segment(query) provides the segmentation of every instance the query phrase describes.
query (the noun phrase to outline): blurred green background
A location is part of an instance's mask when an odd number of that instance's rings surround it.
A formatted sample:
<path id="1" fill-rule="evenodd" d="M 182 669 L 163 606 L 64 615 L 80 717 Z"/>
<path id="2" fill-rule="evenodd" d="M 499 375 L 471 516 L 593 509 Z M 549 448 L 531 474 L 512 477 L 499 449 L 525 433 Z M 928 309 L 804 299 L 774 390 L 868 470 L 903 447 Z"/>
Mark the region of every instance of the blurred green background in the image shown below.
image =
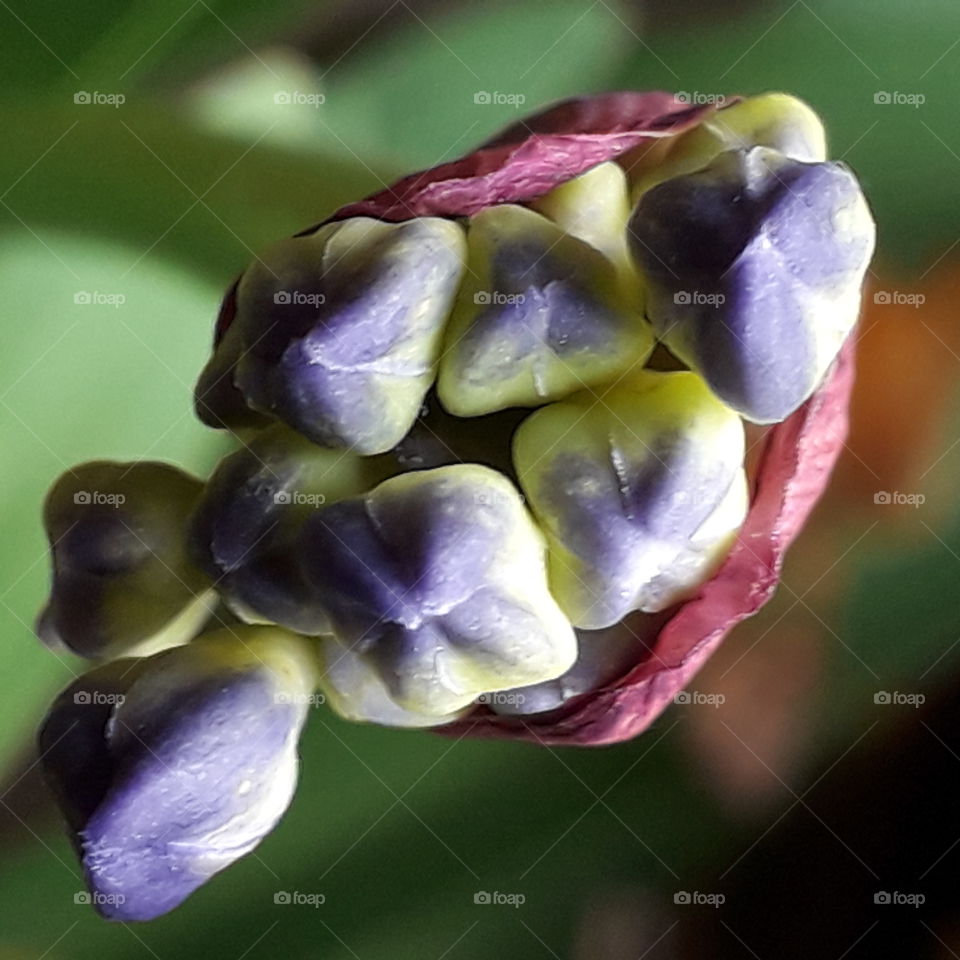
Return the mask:
<path id="1" fill-rule="evenodd" d="M 960 128 L 955 119 L 960 65 L 960 7 L 955 0 L 796 0 L 792 2 L 538 2 L 150 0 L 0 0 L 0 107 L 6 132 L 0 152 L 0 253 L 4 346 L 0 353 L 2 694 L 0 712 L 0 958 L 189 957 L 455 960 L 495 956 L 623 960 L 699 957 L 956 957 L 960 951 L 959 856 L 960 532 L 954 494 L 958 463 Z M 288 816 L 255 853 L 218 877 L 170 916 L 141 927 L 106 924 L 73 898 L 83 889 L 77 865 L 35 767 L 32 734 L 52 694 L 83 666 L 40 648 L 30 630 L 49 578 L 39 513 L 45 489 L 69 464 L 98 457 L 171 459 L 205 475 L 225 446 L 192 418 L 190 390 L 207 350 L 220 293 L 258 249 L 405 173 L 458 155 L 518 116 L 516 106 L 476 103 L 477 92 L 505 93 L 528 112 L 558 97 L 619 88 L 668 89 L 696 96 L 784 89 L 807 99 L 825 118 L 833 152 L 857 170 L 878 219 L 880 244 L 867 292 L 852 435 L 832 488 L 789 560 L 778 600 L 735 633 L 692 686 L 725 697 L 721 706 L 675 705 L 638 741 L 602 750 L 549 749 L 349 726 L 318 709 L 302 744 L 302 783 Z M 275 904 L 278 890 L 325 894 L 322 907 Z M 474 904 L 476 891 L 522 894 L 522 907 Z M 875 503 L 879 491 L 923 494 L 919 508 Z M 882 891 L 924 895 L 919 908 L 874 902 Z M 723 895 L 721 907 L 675 902 L 680 891 Z M 922 706 L 883 702 L 881 693 L 902 694 Z"/>

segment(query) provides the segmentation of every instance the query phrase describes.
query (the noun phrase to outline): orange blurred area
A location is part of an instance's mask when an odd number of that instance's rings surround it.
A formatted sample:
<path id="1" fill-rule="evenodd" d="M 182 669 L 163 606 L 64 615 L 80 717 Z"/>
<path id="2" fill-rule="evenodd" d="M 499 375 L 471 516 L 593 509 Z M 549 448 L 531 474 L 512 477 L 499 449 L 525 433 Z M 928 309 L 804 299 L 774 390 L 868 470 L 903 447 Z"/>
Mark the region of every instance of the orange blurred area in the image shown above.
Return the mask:
<path id="1" fill-rule="evenodd" d="M 949 431 L 960 365 L 960 327 L 955 316 L 960 298 L 960 269 L 950 263 L 913 282 L 875 276 L 867 286 L 858 334 L 857 377 L 852 401 L 849 439 L 822 501 L 789 554 L 777 596 L 758 616 L 740 625 L 700 672 L 694 684 L 698 690 L 724 695 L 722 708 L 689 711 L 686 738 L 704 775 L 730 810 L 744 816 L 757 807 L 783 798 L 784 784 L 814 752 L 811 723 L 830 656 L 856 656 L 856 651 L 845 650 L 838 613 L 846 591 L 860 563 L 860 547 L 874 551 L 924 542 L 953 512 L 954 498 Z M 916 508 L 908 502 L 896 503 L 894 495 L 924 497 L 922 523 L 917 522 Z"/>
<path id="2" fill-rule="evenodd" d="M 929 501 L 947 481 L 936 473 L 947 449 L 941 442 L 956 395 L 956 384 L 960 369 L 960 326 L 957 322 L 957 305 L 960 300 L 960 266 L 942 265 L 925 278 L 909 280 L 874 278 L 867 287 L 859 332 L 857 379 L 853 397 L 848 449 L 839 461 L 829 496 L 831 501 L 841 497 L 852 504 L 862 498 L 869 503 L 877 490 L 927 492 Z"/>

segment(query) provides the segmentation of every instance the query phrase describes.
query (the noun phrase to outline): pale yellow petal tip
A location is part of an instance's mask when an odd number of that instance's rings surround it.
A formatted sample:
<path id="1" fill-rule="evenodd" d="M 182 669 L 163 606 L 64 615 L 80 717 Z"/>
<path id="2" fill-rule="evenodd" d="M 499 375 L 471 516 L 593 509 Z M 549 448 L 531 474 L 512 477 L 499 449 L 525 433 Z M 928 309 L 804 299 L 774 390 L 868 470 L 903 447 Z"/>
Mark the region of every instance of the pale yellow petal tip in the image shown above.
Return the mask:
<path id="1" fill-rule="evenodd" d="M 319 678 L 319 685 L 331 709 L 342 718 L 352 722 L 377 724 L 394 727 L 424 728 L 452 722 L 465 714 L 469 708 L 438 715 L 405 709 L 392 698 L 386 686 L 372 667 L 359 655 L 329 636 L 318 640 L 322 667 Z"/>
<path id="2" fill-rule="evenodd" d="M 707 116 L 701 124 L 671 141 L 668 152 L 658 164 L 645 168 L 634 179 L 632 194 L 634 203 L 648 190 L 662 182 L 703 168 L 722 152 L 761 146 L 771 148 L 788 157 L 805 162 L 821 162 L 827 159 L 826 133 L 818 114 L 805 102 L 788 93 L 770 92 L 749 97 L 722 108 Z"/>
<path id="3" fill-rule="evenodd" d="M 524 490 L 549 543 L 550 588 L 571 622 L 580 629 L 603 629 L 635 610 L 660 611 L 703 580 L 742 522 L 746 508 L 743 475 L 744 435 L 741 419 L 717 400 L 696 374 L 644 372 L 598 397 L 583 394 L 538 410 L 520 426 L 514 440 L 514 461 Z"/>
<path id="4" fill-rule="evenodd" d="M 438 382 L 438 394 L 445 408 L 456 416 L 477 416 L 516 406 L 537 406 L 578 390 L 610 382 L 631 368 L 642 366 L 654 348 L 653 336 L 638 307 L 640 283 L 626 253 L 625 204 L 616 217 L 616 262 L 590 242 L 561 228 L 579 216 L 574 203 L 584 201 L 582 182 L 561 195 L 549 195 L 541 200 L 565 221 L 561 226 L 533 210 L 511 204 L 489 208 L 472 217 L 468 231 L 469 267 L 448 326 Z M 588 217 L 579 224 L 581 234 L 589 235 Z"/>
<path id="5" fill-rule="evenodd" d="M 315 641 L 274 625 L 264 626 L 236 626 L 223 627 L 202 635 L 176 653 L 191 659 L 197 667 L 215 673 L 224 670 L 267 670 L 277 685 L 278 695 L 288 697 L 307 697 L 316 689 L 320 676 L 320 665 Z"/>

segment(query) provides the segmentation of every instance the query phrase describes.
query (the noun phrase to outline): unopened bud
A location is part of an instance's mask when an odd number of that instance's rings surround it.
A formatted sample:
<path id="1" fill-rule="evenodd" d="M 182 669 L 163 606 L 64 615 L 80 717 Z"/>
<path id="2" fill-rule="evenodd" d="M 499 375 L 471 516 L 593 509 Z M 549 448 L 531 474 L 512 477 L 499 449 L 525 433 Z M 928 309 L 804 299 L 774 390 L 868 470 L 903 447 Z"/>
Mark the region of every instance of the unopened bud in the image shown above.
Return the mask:
<path id="1" fill-rule="evenodd" d="M 463 267 L 464 237 L 458 224 L 438 218 L 422 218 L 394 225 L 362 217 L 325 225 L 313 233 L 281 242 L 248 268 L 236 290 L 236 314 L 217 348 L 229 355 L 227 364 L 215 354 L 198 387 L 198 408 L 211 423 L 230 422 L 230 409 L 218 416 L 216 382 L 229 377 L 252 410 L 280 420 L 319 444 L 347 447 L 365 455 L 385 452 L 408 432 L 435 377 L 444 326 Z"/>
<path id="2" fill-rule="evenodd" d="M 305 581 L 292 547 L 306 518 L 323 505 L 366 490 L 388 474 L 386 458 L 363 458 L 348 452 L 321 447 L 283 425 L 277 423 L 254 436 L 245 446 L 223 459 L 208 482 L 193 517 L 189 538 L 198 561 L 215 582 L 221 595 L 230 608 L 247 623 L 273 622 L 304 634 L 319 634 L 329 630 L 328 619 Z"/>
<path id="3" fill-rule="evenodd" d="M 641 166 L 642 174 L 634 180 L 633 197 L 638 198 L 653 186 L 671 178 L 696 171 L 711 163 L 719 154 L 731 150 L 745 150 L 757 146 L 769 147 L 793 159 L 808 162 L 820 162 L 827 159 L 825 132 L 819 117 L 807 104 L 795 97 L 782 93 L 766 93 L 738 101 L 706 115 L 701 123 L 680 136 L 666 140 L 667 153 L 648 167 Z"/>
<path id="4" fill-rule="evenodd" d="M 457 719 L 466 711 L 459 711 L 444 715 L 424 714 L 405 709 L 392 698 L 386 685 L 374 667 L 351 648 L 330 637 L 318 638 L 321 666 L 319 684 L 325 695 L 326 701 L 337 714 L 350 721 L 375 723 L 395 727 L 427 727 L 441 725 Z"/>
<path id="5" fill-rule="evenodd" d="M 487 208 L 471 218 L 468 230 L 469 265 L 447 333 L 438 384 L 441 403 L 456 416 L 477 416 L 514 406 L 535 406 L 583 388 L 611 381 L 628 369 L 641 367 L 653 349 L 652 335 L 642 315 L 638 279 L 624 254 L 627 191 L 624 176 L 605 167 L 564 185 L 539 201 L 539 207 L 557 218 L 557 223 L 525 207 L 506 204 Z M 609 207 L 601 217 L 596 208 L 607 200 Z"/>
<path id="6" fill-rule="evenodd" d="M 187 641 L 199 631 L 217 601 L 209 579 L 192 563 L 187 551 L 187 521 L 203 489 L 199 481 L 168 464 L 148 462 L 121 463 L 102 461 L 77 466 L 59 478 L 47 496 L 43 517 L 52 552 L 53 572 L 50 601 L 38 620 L 37 631 L 47 645 L 63 646 L 80 655 L 95 658 L 148 654 Z"/>
<path id="7" fill-rule="evenodd" d="M 551 589 L 571 621 L 578 628 L 597 629 L 611 626 L 633 610 L 661 611 L 702 581 L 729 546 L 746 513 L 747 499 L 743 472 L 744 436 L 740 419 L 717 401 L 698 377 L 691 373 L 656 373 L 644 371 L 597 397 L 583 393 L 535 412 L 521 425 L 514 440 L 515 462 L 526 495 L 548 539 Z"/>
<path id="8" fill-rule="evenodd" d="M 550 679 L 565 671 L 576 657 L 574 633 L 547 588 L 543 540 L 512 484 L 493 470 L 475 465 L 456 465 L 405 474 L 386 480 L 367 495 L 320 509 L 304 524 L 300 545 L 305 575 L 328 613 L 336 638 L 374 667 L 393 700 L 406 711 L 437 716 L 458 711 L 486 691 Z"/>
<path id="9" fill-rule="evenodd" d="M 782 420 L 801 405 L 815 389 L 858 318 L 862 280 L 874 246 L 874 223 L 854 175 L 840 163 L 804 163 L 760 147 L 722 153 L 705 170 L 668 180 L 644 194 L 631 220 L 630 229 L 633 252 L 648 281 L 648 315 L 657 333 L 686 364 L 701 374 L 720 398 L 750 421 L 768 423 Z"/>
<path id="10" fill-rule="evenodd" d="M 123 921 L 150 920 L 174 908 L 207 879 L 253 849 L 274 826 L 291 800 L 297 776 L 296 745 L 316 679 L 316 666 L 307 641 L 275 628 L 221 630 L 140 663 L 119 661 L 132 670 L 120 703 L 85 715 L 55 707 L 45 726 L 42 741 L 52 745 L 64 740 L 71 750 L 57 749 L 46 762 L 47 774 L 56 781 L 66 808 L 97 910 L 108 918 Z"/>

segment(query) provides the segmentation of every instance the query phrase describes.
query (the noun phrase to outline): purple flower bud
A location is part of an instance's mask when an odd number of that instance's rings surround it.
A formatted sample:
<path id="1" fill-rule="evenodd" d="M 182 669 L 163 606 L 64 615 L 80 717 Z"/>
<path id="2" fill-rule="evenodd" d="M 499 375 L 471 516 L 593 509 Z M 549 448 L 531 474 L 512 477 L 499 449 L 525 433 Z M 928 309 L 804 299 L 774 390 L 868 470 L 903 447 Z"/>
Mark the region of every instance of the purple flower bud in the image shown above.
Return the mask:
<path id="1" fill-rule="evenodd" d="M 78 835 L 109 789 L 114 764 L 104 735 L 110 717 L 147 660 L 120 659 L 87 672 L 59 694 L 49 709 L 38 735 L 38 753 L 42 761 L 45 776 L 55 795 L 79 852 Z"/>
<path id="2" fill-rule="evenodd" d="M 622 676 L 647 653 L 659 630 L 669 617 L 663 614 L 654 615 L 634 613 L 615 625 L 603 630 L 576 630 L 578 649 L 577 659 L 570 669 L 555 679 L 535 685 L 483 695 L 478 699 L 497 714 L 527 716 L 549 712 L 557 709 L 576 697 L 596 691 L 605 684 Z"/>
<path id="3" fill-rule="evenodd" d="M 493 470 L 475 465 L 456 465 L 401 475 L 383 482 L 368 495 L 325 507 L 306 520 L 300 539 L 305 575 L 328 612 L 335 637 L 374 668 L 398 706 L 415 713 L 437 716 L 456 712 L 485 691 L 547 680 L 567 670 L 576 655 L 574 633 L 546 587 L 543 541 L 511 483 Z"/>
<path id="4" fill-rule="evenodd" d="M 566 184 L 560 196 L 543 198 L 542 206 L 602 247 L 604 251 L 536 212 L 513 204 L 490 207 L 471 217 L 468 231 L 469 267 L 449 326 L 438 384 L 439 399 L 450 412 L 462 417 L 483 415 L 513 406 L 535 406 L 589 386 L 609 382 L 631 367 L 643 365 L 653 346 L 650 330 L 641 315 L 638 296 L 627 294 L 626 271 L 635 289 L 638 282 L 622 251 L 628 192 L 621 170 L 609 185 L 604 167 L 600 187 L 613 192 L 604 216 L 582 217 L 589 193 L 582 184 Z M 579 179 L 595 185 L 594 171 Z"/>
<path id="5" fill-rule="evenodd" d="M 273 622 L 301 633 L 316 635 L 329 630 L 327 617 L 304 578 L 292 546 L 305 519 L 321 506 L 367 489 L 386 476 L 394 464 L 386 458 L 362 458 L 347 452 L 320 447 L 279 423 L 255 435 L 244 447 L 223 459 L 211 477 L 195 512 L 189 535 L 197 560 L 213 580 L 226 603 L 243 620 L 254 623 Z"/>
<path id="6" fill-rule="evenodd" d="M 187 520 L 202 490 L 202 483 L 170 465 L 151 462 L 118 463 L 102 461 L 77 466 L 60 477 L 49 493 L 44 507 L 44 521 L 52 552 L 53 576 L 50 600 L 38 620 L 37 631 L 43 642 L 92 658 L 147 654 L 187 641 L 199 631 L 217 602 L 208 579 L 189 559 L 186 543 Z"/>
<path id="7" fill-rule="evenodd" d="M 672 351 L 693 369 L 701 373 L 718 396 L 748 419 L 762 424 L 782 420 L 801 405 L 817 387 L 858 317 L 862 281 L 874 244 L 874 224 L 855 177 L 843 163 L 802 163 L 765 148 L 725 152 L 701 171 L 665 181 L 643 195 L 629 224 L 633 252 L 649 282 L 648 317 Z"/>
<path id="8" fill-rule="evenodd" d="M 319 683 L 327 702 L 336 713 L 348 720 L 356 722 L 369 722 L 396 727 L 425 727 L 441 725 L 458 719 L 466 710 L 440 715 L 425 714 L 404 709 L 392 699 L 386 686 L 373 666 L 363 657 L 331 637 L 321 637 L 318 641 L 322 666 Z"/>
<path id="9" fill-rule="evenodd" d="M 48 777 L 56 783 L 98 911 L 111 920 L 148 921 L 174 908 L 211 876 L 251 850 L 272 829 L 290 802 L 297 777 L 296 743 L 311 701 L 317 668 L 307 641 L 274 627 L 219 631 L 145 661 L 118 661 L 109 676 L 98 672 L 68 689 L 53 706 L 41 735 L 41 745 L 54 748 L 43 758 Z"/>
<path id="10" fill-rule="evenodd" d="M 747 500 L 743 470 L 744 440 L 741 420 L 717 401 L 695 374 L 642 372 L 597 396 L 585 392 L 535 412 L 520 426 L 514 440 L 515 462 L 524 490 L 549 542 L 550 588 L 574 626 L 591 630 L 609 627 L 634 610 L 655 612 L 669 607 L 700 582 L 727 550 L 746 512 Z"/>
<path id="11" fill-rule="evenodd" d="M 252 264 L 241 279 L 235 295 L 236 312 L 219 345 L 198 386 L 198 408 L 213 424 L 237 420 L 235 397 L 225 384 L 233 383 L 251 409 L 281 420 L 318 444 L 348 447 L 364 454 L 382 453 L 394 446 L 408 431 L 435 376 L 444 325 L 462 272 L 465 246 L 462 229 L 451 221 L 425 217 L 394 225 L 362 217 L 323 226 L 314 233 L 286 240 Z"/>

